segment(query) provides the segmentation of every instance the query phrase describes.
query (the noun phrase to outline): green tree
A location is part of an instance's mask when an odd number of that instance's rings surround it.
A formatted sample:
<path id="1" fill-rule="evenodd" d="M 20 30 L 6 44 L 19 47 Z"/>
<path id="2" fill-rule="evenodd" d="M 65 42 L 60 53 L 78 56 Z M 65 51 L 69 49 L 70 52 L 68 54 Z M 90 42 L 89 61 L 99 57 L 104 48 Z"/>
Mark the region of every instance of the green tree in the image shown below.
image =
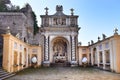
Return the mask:
<path id="1" fill-rule="evenodd" d="M 12 5 L 10 0 L 0 0 L 0 12 L 15 12 L 20 11 L 20 7 L 15 5 Z M 11 6 L 6 6 L 9 5 Z"/>
<path id="2" fill-rule="evenodd" d="M 32 10 L 32 15 L 34 23 L 34 36 L 39 30 L 39 28 L 37 22 L 36 16 L 34 12 Z"/>
<path id="3" fill-rule="evenodd" d="M 11 1 L 9 0 L 0 0 L 0 12 L 2 12 L 7 11 L 7 7 L 6 4 L 11 4 Z"/>

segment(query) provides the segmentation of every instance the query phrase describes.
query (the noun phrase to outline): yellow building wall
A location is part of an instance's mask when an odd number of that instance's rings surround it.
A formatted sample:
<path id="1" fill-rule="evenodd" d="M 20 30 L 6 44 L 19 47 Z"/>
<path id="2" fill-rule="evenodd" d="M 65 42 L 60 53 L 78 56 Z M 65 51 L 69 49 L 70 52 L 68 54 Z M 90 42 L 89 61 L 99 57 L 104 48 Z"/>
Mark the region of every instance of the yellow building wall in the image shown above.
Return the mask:
<path id="1" fill-rule="evenodd" d="M 31 57 L 29 57 L 33 54 L 36 54 L 37 56 L 37 61 L 38 61 L 36 66 L 38 67 L 41 66 L 41 56 L 42 50 L 41 46 L 38 46 L 30 45 L 22 41 L 15 37 L 10 34 L 4 34 L 3 37 L 4 41 L 3 48 L 3 69 L 4 69 L 9 72 L 16 72 L 23 69 L 30 67 L 32 63 L 31 62 Z M 34 51 L 35 50 L 37 51 Z"/>
<path id="2" fill-rule="evenodd" d="M 115 35 L 114 38 L 116 46 L 116 61 L 115 59 L 116 63 L 116 68 L 115 72 L 120 73 L 120 36 L 119 35 Z"/>
<path id="3" fill-rule="evenodd" d="M 78 46 L 78 50 L 79 58 L 79 65 L 82 65 L 82 59 L 85 54 L 88 60 L 89 63 L 89 50 L 87 46 Z M 84 50 L 86 51 L 83 51 Z"/>

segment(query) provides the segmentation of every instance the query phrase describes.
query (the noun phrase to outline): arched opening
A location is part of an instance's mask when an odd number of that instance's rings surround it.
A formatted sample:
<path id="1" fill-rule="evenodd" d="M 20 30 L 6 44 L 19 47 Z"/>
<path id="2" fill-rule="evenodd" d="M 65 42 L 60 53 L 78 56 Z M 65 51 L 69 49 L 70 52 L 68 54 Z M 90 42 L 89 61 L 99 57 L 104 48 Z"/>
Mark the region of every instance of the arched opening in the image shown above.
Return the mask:
<path id="1" fill-rule="evenodd" d="M 52 48 L 53 56 L 53 62 L 56 63 L 66 63 L 67 62 L 67 58 L 68 46 L 68 41 L 64 38 L 62 37 L 58 37 L 54 39 L 52 44 L 53 44 Z"/>
<path id="2" fill-rule="evenodd" d="M 24 63 L 23 67 L 26 67 L 26 62 L 27 64 L 26 60 L 27 56 L 27 51 L 25 47 L 24 49 Z"/>
<path id="3" fill-rule="evenodd" d="M 97 51 L 95 47 L 93 50 L 93 63 L 96 67 L 97 65 Z"/>

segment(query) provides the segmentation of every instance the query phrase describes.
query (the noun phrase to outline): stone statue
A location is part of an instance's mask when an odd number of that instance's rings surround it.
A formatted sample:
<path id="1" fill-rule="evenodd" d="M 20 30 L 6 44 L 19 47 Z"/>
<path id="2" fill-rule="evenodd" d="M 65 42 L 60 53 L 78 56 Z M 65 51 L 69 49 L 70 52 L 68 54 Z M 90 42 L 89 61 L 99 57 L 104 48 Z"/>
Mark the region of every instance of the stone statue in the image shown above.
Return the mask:
<path id="1" fill-rule="evenodd" d="M 118 29 L 116 27 L 114 30 L 114 34 L 118 34 Z"/>
<path id="2" fill-rule="evenodd" d="M 82 43 L 81 42 L 78 43 L 81 47 Z"/>
<path id="3" fill-rule="evenodd" d="M 91 40 L 91 44 L 94 44 L 94 42 L 95 41 Z"/>
<path id="4" fill-rule="evenodd" d="M 88 47 L 90 44 L 90 42 L 88 42 Z"/>
<path id="5" fill-rule="evenodd" d="M 100 41 L 100 37 L 98 35 L 98 41 Z"/>
<path id="6" fill-rule="evenodd" d="M 106 35 L 104 34 L 102 34 L 104 40 L 105 38 L 106 40 Z"/>
<path id="7" fill-rule="evenodd" d="M 20 39 L 20 34 L 19 31 L 16 35 L 17 38 Z"/>
<path id="8" fill-rule="evenodd" d="M 10 27 L 8 26 L 6 30 L 6 34 L 11 34 L 10 31 Z"/>

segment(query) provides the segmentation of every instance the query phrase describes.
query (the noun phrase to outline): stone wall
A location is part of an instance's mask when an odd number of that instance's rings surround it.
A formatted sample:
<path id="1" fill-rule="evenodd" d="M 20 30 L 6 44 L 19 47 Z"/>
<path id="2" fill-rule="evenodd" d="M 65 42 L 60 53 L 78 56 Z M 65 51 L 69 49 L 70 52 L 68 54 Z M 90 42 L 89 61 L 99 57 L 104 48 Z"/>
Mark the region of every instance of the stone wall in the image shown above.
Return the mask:
<path id="1" fill-rule="evenodd" d="M 26 37 L 26 33 L 27 35 L 26 30 L 26 21 L 27 17 L 22 13 L 10 12 L 0 12 L 0 25 L 1 25 L 0 29 L 6 30 L 8 26 L 9 26 L 12 34 L 17 35 L 15 34 L 20 33 L 22 37 Z"/>

